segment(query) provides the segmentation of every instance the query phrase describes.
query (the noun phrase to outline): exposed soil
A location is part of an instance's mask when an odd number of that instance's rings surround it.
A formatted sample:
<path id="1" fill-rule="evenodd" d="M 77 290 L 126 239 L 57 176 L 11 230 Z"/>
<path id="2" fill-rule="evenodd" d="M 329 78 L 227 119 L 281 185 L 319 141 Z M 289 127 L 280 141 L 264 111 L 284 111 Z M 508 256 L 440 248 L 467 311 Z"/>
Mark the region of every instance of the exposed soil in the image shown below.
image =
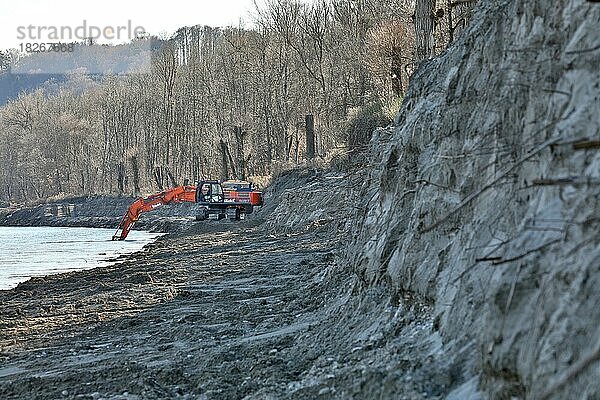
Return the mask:
<path id="1" fill-rule="evenodd" d="M 429 306 L 410 298 L 393 300 L 381 288 L 358 294 L 351 278 L 335 266 L 341 238 L 324 230 L 290 234 L 270 234 L 258 220 L 241 223 L 197 223 L 183 235 L 163 237 L 139 253 L 129 256 L 110 267 L 31 280 L 10 291 L 0 292 L 0 399 L 74 399 L 203 398 L 214 399 L 261 398 L 434 398 L 446 392 L 452 377 L 437 359 L 438 341 L 432 339 Z"/>

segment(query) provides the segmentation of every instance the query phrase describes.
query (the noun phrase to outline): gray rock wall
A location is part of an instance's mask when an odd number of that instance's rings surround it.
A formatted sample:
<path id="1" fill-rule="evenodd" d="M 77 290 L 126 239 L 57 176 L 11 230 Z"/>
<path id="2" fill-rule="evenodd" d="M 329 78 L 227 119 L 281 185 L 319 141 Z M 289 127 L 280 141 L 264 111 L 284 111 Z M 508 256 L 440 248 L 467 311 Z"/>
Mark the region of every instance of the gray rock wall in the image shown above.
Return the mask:
<path id="1" fill-rule="evenodd" d="M 457 41 L 439 57 L 422 64 L 412 79 L 409 91 L 393 128 L 377 131 L 371 145 L 376 168 L 363 188 L 361 199 L 366 208 L 354 229 L 354 242 L 347 255 L 359 277 L 368 285 L 387 284 L 397 291 L 410 291 L 436 303 L 436 327 L 443 338 L 445 352 L 454 359 L 465 384 L 449 397 L 468 398 L 475 377 L 479 388 L 491 398 L 599 399 L 600 395 L 599 373 L 600 329 L 600 150 L 592 141 L 600 139 L 600 4 L 583 1 L 510 0 L 480 2 L 471 24 Z"/>

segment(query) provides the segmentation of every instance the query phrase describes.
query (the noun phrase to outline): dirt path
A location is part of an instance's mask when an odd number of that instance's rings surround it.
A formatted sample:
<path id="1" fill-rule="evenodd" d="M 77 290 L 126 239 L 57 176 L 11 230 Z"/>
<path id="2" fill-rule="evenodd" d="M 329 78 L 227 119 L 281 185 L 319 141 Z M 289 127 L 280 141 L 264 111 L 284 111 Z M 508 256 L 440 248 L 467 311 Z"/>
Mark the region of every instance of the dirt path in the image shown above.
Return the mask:
<path id="1" fill-rule="evenodd" d="M 327 233 L 310 232 L 293 235 L 270 235 L 247 223 L 235 227 L 227 224 L 204 227 L 204 231 L 160 240 L 143 252 L 112 267 L 33 280 L 12 291 L 0 293 L 0 398 L 62 399 L 215 398 L 320 398 L 380 397 L 395 393 L 398 398 L 434 398 L 442 392 L 449 375 L 435 366 L 423 368 L 421 357 L 428 354 L 435 358 L 435 340 L 431 340 L 431 324 L 426 305 L 384 304 L 390 300 L 384 292 L 353 296 L 353 280 L 332 268 L 339 243 Z"/>

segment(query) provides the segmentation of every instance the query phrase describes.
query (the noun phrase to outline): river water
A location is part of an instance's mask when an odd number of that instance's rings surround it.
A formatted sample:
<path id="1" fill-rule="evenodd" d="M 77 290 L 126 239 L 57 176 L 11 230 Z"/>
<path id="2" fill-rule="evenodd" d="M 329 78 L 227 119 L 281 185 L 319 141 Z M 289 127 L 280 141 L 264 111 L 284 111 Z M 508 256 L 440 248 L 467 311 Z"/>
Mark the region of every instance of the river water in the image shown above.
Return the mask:
<path id="1" fill-rule="evenodd" d="M 10 289 L 34 276 L 42 276 L 64 272 L 87 269 L 109 265 L 107 259 L 137 251 L 161 235 L 159 234 L 137 231 L 131 231 L 126 241 L 110 241 L 115 230 L 109 229 L 86 228 L 30 227 L 0 227 L 0 290 Z"/>

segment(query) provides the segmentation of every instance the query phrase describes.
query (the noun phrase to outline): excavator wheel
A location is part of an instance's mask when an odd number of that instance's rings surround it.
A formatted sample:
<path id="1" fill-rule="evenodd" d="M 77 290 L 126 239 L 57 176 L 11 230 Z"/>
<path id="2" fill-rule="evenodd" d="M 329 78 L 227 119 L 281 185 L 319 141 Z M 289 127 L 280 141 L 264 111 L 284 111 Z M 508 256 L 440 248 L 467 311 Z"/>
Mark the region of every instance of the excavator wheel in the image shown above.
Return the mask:
<path id="1" fill-rule="evenodd" d="M 228 207 L 226 210 L 227 219 L 238 221 L 236 220 L 240 220 L 240 209 L 237 207 Z"/>
<path id="2" fill-rule="evenodd" d="M 208 211 L 206 208 L 202 208 L 196 216 L 196 221 L 203 221 L 207 219 L 208 219 Z"/>

